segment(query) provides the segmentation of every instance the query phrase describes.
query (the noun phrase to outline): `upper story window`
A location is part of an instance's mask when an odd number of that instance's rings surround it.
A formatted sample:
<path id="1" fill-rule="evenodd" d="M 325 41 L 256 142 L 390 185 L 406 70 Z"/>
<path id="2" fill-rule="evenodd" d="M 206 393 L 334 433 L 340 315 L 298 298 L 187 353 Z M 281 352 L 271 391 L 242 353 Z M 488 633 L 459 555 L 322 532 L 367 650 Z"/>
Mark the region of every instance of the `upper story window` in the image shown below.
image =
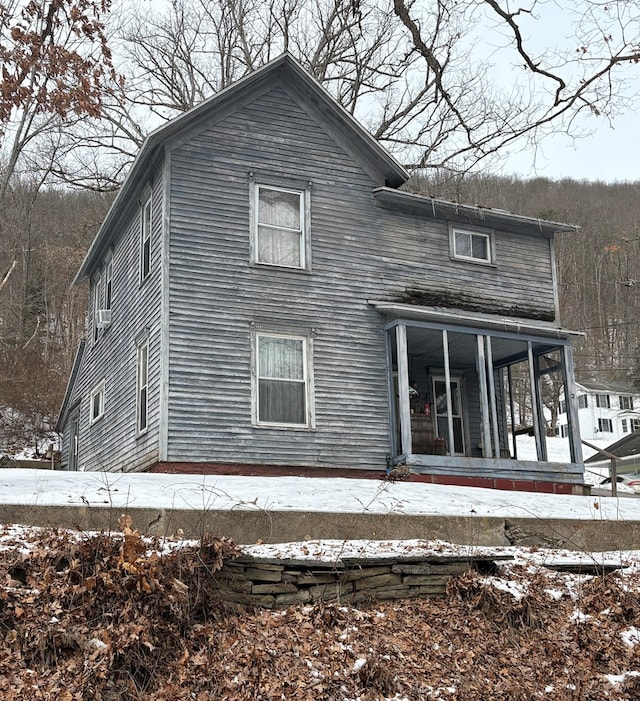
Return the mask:
<path id="1" fill-rule="evenodd" d="M 491 264 L 494 262 L 493 248 L 493 233 L 489 231 L 466 230 L 455 226 L 450 226 L 450 246 L 452 258 L 480 263 Z"/>
<path id="2" fill-rule="evenodd" d="M 105 382 L 103 381 L 92 390 L 90 397 L 90 407 L 89 424 L 91 425 L 100 419 L 104 415 L 105 407 Z"/>
<path id="3" fill-rule="evenodd" d="M 96 343 L 104 331 L 111 323 L 112 293 L 113 295 L 113 260 L 110 254 L 108 259 L 104 265 L 101 272 L 93 279 L 93 296 L 92 315 L 93 319 L 92 332 L 93 341 Z"/>
<path id="4" fill-rule="evenodd" d="M 92 281 L 93 295 L 92 336 L 94 344 L 100 338 L 101 328 L 99 324 L 99 313 L 102 307 L 103 295 L 103 282 L 102 275 L 97 275 Z"/>
<path id="5" fill-rule="evenodd" d="M 304 337 L 260 333 L 256 334 L 257 388 L 257 420 L 259 424 L 308 427 L 310 422 L 309 374 L 308 367 L 308 340 Z"/>
<path id="6" fill-rule="evenodd" d="M 633 410 L 634 407 L 633 402 L 633 396 L 629 395 L 620 395 L 619 398 L 620 410 Z"/>
<path id="7" fill-rule="evenodd" d="M 144 281 L 149 275 L 151 268 L 151 240 L 152 218 L 152 200 L 150 195 L 144 203 L 141 210 L 140 241 L 140 282 Z"/>
<path id="8" fill-rule="evenodd" d="M 560 400 L 559 405 L 559 413 L 562 414 L 566 413 L 566 407 L 567 409 L 566 401 L 564 400 Z"/>
<path id="9" fill-rule="evenodd" d="M 112 303 L 113 277 L 113 261 L 111 257 L 107 263 L 105 267 L 105 283 L 104 308 L 111 311 Z"/>
<path id="10" fill-rule="evenodd" d="M 254 198 L 254 259 L 256 263 L 285 267 L 302 269 L 307 267 L 307 192 L 303 190 L 274 187 L 256 184 Z"/>
<path id="11" fill-rule="evenodd" d="M 586 394 L 584 394 L 578 396 L 578 408 L 580 409 L 587 408 L 588 406 L 588 398 Z"/>
<path id="12" fill-rule="evenodd" d="M 610 395 L 606 394 L 595 394 L 596 402 L 596 407 L 601 408 L 610 408 Z"/>

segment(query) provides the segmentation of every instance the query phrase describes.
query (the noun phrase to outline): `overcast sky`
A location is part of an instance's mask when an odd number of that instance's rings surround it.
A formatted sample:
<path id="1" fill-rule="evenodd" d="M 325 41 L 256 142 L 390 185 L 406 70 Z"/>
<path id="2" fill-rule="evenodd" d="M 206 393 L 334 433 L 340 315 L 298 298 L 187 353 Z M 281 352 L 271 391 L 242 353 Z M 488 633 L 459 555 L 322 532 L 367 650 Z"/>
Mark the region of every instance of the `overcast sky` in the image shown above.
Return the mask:
<path id="1" fill-rule="evenodd" d="M 592 134 L 583 138 L 573 140 L 565 135 L 548 136 L 536 151 L 528 150 L 506 156 L 502 161 L 502 171 L 504 175 L 514 174 L 528 178 L 539 176 L 555 179 L 570 178 L 579 180 L 628 181 L 640 181 L 640 147 L 638 115 L 631 111 L 614 121 L 612 125 L 603 120 L 594 120 L 591 124 L 598 125 Z"/>

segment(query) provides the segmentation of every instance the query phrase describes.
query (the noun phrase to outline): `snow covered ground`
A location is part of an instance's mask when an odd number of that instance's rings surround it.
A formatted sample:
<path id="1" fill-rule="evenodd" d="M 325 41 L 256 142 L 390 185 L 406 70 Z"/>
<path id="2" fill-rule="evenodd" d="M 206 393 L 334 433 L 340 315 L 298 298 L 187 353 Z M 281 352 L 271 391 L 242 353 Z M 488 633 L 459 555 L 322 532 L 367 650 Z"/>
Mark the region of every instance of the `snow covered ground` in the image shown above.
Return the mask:
<path id="1" fill-rule="evenodd" d="M 436 485 L 414 482 L 391 482 L 369 479 L 195 475 L 103 473 L 18 469 L 0 470 L 0 509 L 2 504 L 111 506 L 119 509 L 128 507 L 206 510 L 228 510 L 295 511 L 339 513 L 361 513 L 466 516 L 529 517 L 552 519 L 621 520 L 640 520 L 640 499 L 539 494 L 477 488 Z"/>

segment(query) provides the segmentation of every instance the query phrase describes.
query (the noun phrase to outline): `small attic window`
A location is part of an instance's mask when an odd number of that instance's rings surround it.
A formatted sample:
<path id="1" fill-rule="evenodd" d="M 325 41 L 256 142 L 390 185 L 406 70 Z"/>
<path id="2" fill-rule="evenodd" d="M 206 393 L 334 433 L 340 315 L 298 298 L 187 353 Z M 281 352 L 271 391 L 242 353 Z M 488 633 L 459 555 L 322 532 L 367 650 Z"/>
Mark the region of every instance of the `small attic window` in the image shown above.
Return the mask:
<path id="1" fill-rule="evenodd" d="M 493 246 L 493 232 L 488 230 L 474 230 L 461 228 L 454 226 L 450 226 L 450 250 L 452 258 L 472 262 L 490 264 L 494 263 Z"/>

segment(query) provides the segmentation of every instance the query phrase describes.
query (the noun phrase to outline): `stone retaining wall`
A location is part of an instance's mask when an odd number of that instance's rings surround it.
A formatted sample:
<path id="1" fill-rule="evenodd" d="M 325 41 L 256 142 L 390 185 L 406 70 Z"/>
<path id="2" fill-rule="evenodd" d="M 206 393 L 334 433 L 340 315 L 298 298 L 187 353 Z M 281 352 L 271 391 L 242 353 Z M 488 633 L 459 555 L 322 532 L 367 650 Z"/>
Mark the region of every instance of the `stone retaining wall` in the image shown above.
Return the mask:
<path id="1" fill-rule="evenodd" d="M 323 600 L 353 603 L 382 600 L 443 596 L 450 578 L 471 568 L 489 572 L 495 569 L 495 561 L 513 559 L 509 556 L 467 558 L 442 556 L 422 558 L 345 559 L 334 563 L 309 560 L 283 560 L 242 556 L 226 563 L 215 575 L 222 600 L 246 606 L 256 606 L 270 609 Z"/>

